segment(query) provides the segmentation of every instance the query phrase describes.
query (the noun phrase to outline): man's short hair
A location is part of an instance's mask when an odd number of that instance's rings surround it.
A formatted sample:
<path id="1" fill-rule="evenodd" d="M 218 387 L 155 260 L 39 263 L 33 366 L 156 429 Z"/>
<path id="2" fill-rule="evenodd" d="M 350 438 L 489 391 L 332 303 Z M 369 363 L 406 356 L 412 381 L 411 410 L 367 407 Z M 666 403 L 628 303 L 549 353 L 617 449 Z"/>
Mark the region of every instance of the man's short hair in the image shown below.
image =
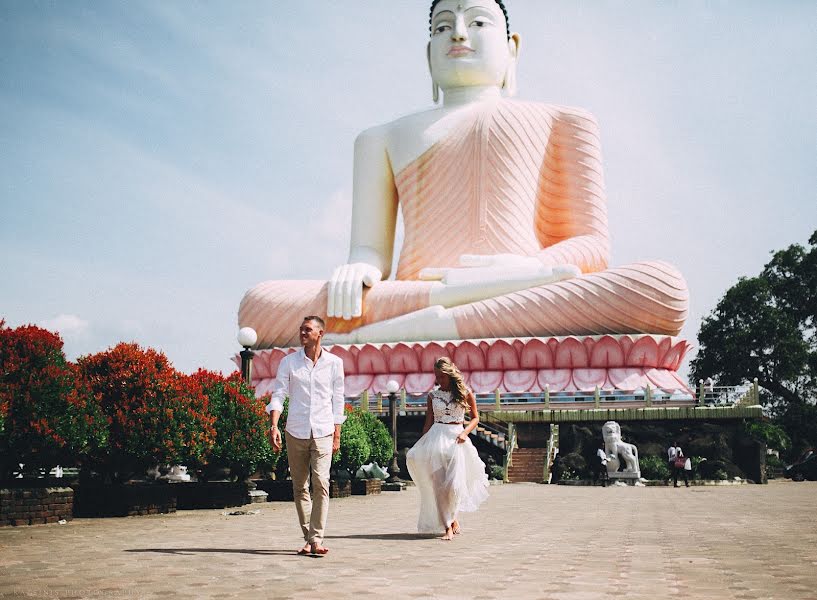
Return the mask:
<path id="1" fill-rule="evenodd" d="M 304 317 L 303 322 L 310 321 L 314 321 L 319 324 L 321 330 L 325 330 L 326 328 L 324 320 L 319 316 L 314 315 L 311 315 Z"/>

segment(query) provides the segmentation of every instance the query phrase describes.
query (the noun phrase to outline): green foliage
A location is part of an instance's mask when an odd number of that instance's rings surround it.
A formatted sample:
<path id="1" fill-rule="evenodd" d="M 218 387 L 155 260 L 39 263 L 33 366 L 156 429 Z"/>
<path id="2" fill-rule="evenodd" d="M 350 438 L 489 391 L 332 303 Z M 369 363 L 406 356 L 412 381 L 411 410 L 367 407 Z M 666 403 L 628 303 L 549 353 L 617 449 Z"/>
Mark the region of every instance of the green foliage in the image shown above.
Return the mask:
<path id="1" fill-rule="evenodd" d="M 566 466 L 562 467 L 559 479 L 566 481 L 575 481 L 580 479 L 580 475 L 570 467 Z"/>
<path id="2" fill-rule="evenodd" d="M 253 391 L 241 378 L 240 374 L 236 372 L 226 378 L 220 374 L 200 369 L 191 378 L 201 386 L 208 399 L 209 411 L 214 420 L 216 434 L 214 444 L 203 460 L 209 464 L 229 467 L 234 477 L 241 478 L 251 475 L 260 465 L 271 466 L 273 455 L 269 437 L 269 419 L 264 409 L 265 401 L 256 399 Z"/>
<path id="3" fill-rule="evenodd" d="M 665 481 L 669 479 L 671 475 L 667 460 L 662 457 L 652 455 L 640 457 L 639 464 L 642 476 L 646 479 L 653 480 Z"/>
<path id="4" fill-rule="evenodd" d="M 353 475 L 364 464 L 375 461 L 382 466 L 388 465 L 392 455 L 392 439 L 385 425 L 372 413 L 358 409 L 352 410 L 347 409 L 346 419 L 341 430 L 340 449 L 338 453 L 334 454 L 332 463 L 334 467 L 347 470 Z M 276 479 L 285 479 L 288 471 L 285 436 L 284 437 L 281 452 L 274 455 L 277 464 L 275 465 Z M 279 429 L 285 430 L 288 411 L 288 399 L 284 404 L 284 409 L 279 420 Z"/>
<path id="5" fill-rule="evenodd" d="M 691 464 L 693 476 L 696 480 L 701 478 L 701 465 L 706 463 L 708 459 L 698 456 L 692 456 L 691 459 Z"/>
<path id="6" fill-rule="evenodd" d="M 785 467 L 785 463 L 780 458 L 774 454 L 770 454 L 766 456 L 765 472 L 768 479 L 773 479 L 777 477 L 778 473 L 782 472 Z"/>
<path id="7" fill-rule="evenodd" d="M 791 439 L 792 443 L 785 455 L 791 460 L 797 459 L 807 448 L 817 446 L 817 405 L 804 403 L 790 405 L 775 419 L 784 429 Z"/>
<path id="8" fill-rule="evenodd" d="M 340 451 L 333 456 L 333 466 L 345 469 L 354 474 L 362 465 L 367 463 L 371 452 L 371 446 L 368 434 L 360 416 L 360 411 L 353 411 L 348 414 L 341 431 Z"/>
<path id="9" fill-rule="evenodd" d="M 817 445 L 817 296 L 817 231 L 809 239 L 809 248 L 796 244 L 775 253 L 757 277 L 742 278 L 726 292 L 714 311 L 704 319 L 698 335 L 699 353 L 690 365 L 692 382 L 711 376 L 720 385 L 739 385 L 756 377 L 764 391 L 760 398 L 777 423 L 791 439 L 789 453 L 794 456 L 807 447 Z M 784 441 L 778 434 L 771 439 L 778 444 Z"/>
<path id="10" fill-rule="evenodd" d="M 592 475 L 588 467 L 587 461 L 584 456 L 577 452 L 572 452 L 567 454 L 562 458 L 561 465 L 561 479 L 584 479 L 588 478 Z"/>
<path id="11" fill-rule="evenodd" d="M 791 441 L 783 427 L 769 421 L 747 421 L 744 426 L 747 434 L 757 441 L 766 443 L 768 448 L 776 450 L 784 450 L 790 447 Z"/>
<path id="12" fill-rule="evenodd" d="M 768 454 L 766 457 L 766 465 L 772 469 L 777 468 L 781 468 L 785 467 L 785 463 L 775 454 Z"/>
<path id="13" fill-rule="evenodd" d="M 500 465 L 490 465 L 488 475 L 489 479 L 500 480 L 504 480 L 505 474 L 505 469 Z"/>
<path id="14" fill-rule="evenodd" d="M 366 462 L 376 462 L 381 466 L 387 466 L 391 461 L 393 454 L 393 440 L 387 428 L 379 418 L 369 411 L 363 411 L 357 408 L 352 414 L 357 416 L 360 420 L 369 440 L 371 452 Z"/>

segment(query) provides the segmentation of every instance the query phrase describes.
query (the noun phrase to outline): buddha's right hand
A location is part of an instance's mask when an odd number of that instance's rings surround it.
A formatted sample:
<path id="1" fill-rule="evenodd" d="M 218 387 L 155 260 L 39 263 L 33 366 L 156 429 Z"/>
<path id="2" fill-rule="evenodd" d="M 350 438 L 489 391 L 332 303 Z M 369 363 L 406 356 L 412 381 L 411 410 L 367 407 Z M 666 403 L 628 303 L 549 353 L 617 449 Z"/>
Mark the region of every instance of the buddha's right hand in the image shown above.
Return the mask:
<path id="1" fill-rule="evenodd" d="M 328 317 L 342 318 L 347 320 L 362 316 L 362 298 L 363 286 L 370 287 L 382 279 L 382 272 L 377 268 L 367 263 L 359 262 L 346 264 L 337 267 L 329 281 L 327 313 Z"/>

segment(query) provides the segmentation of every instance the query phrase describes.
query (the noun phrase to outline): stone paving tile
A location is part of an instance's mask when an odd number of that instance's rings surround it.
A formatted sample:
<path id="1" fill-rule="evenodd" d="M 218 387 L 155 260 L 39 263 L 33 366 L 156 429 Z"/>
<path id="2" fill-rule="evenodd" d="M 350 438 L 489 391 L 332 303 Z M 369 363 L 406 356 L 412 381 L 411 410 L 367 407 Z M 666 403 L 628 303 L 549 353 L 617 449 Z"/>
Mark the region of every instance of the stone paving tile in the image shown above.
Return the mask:
<path id="1" fill-rule="evenodd" d="M 671 598 L 688 600 L 751 599 L 817 600 L 817 521 L 813 517 L 816 483 L 775 482 L 766 486 L 671 488 L 593 488 L 517 484 L 492 487 L 490 498 L 481 512 L 462 518 L 464 532 L 451 543 L 414 533 L 418 499 L 416 490 L 332 501 L 326 543 L 332 550 L 325 558 L 297 557 L 292 552 L 300 543 L 292 504 L 280 503 L 253 505 L 261 514 L 228 517 L 220 510 L 184 511 L 171 515 L 102 519 L 77 519 L 67 524 L 0 529 L 0 598 L 127 599 L 303 598 L 330 595 L 334 598 L 489 599 L 509 597 L 554 600 L 595 600 L 615 595 L 629 600 Z"/>

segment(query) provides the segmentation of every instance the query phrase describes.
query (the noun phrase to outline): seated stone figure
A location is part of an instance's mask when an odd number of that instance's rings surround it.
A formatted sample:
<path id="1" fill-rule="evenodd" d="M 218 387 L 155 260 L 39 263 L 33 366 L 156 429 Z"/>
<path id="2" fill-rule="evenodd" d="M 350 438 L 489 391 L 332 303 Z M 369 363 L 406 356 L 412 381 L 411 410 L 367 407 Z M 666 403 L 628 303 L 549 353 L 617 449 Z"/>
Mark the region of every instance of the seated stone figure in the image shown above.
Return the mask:
<path id="1" fill-rule="evenodd" d="M 580 109 L 513 100 L 520 36 L 509 29 L 505 8 L 500 0 L 433 0 L 427 55 L 436 103 L 442 89 L 443 105 L 362 132 L 355 142 L 351 248 L 348 262 L 338 267 L 328 281 L 266 281 L 247 292 L 239 308 L 239 325 L 256 329 L 260 348 L 298 345 L 296 324 L 306 313 L 327 315 L 327 343 L 348 343 L 623 333 L 679 334 L 687 314 L 688 294 L 684 278 L 666 262 L 644 262 L 608 269 L 609 242 L 599 133 L 594 117 Z M 390 278 L 398 210 L 402 211 L 405 234 L 394 279 Z"/>

